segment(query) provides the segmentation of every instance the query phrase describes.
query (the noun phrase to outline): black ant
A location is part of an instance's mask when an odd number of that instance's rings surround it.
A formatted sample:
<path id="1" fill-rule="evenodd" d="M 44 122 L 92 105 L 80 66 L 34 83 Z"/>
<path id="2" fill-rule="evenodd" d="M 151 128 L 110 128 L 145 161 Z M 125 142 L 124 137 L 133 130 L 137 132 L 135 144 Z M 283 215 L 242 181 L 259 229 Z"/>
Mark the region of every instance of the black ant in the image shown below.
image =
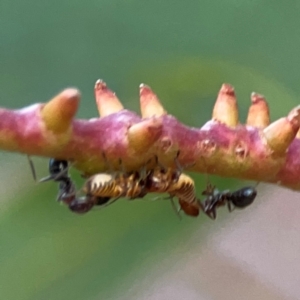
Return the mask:
<path id="1" fill-rule="evenodd" d="M 257 192 L 256 188 L 251 186 L 244 187 L 235 191 L 231 192 L 227 190 L 219 192 L 215 187 L 208 183 L 206 190 L 202 192 L 202 195 L 206 195 L 208 197 L 204 200 L 203 209 L 204 213 L 212 219 L 216 219 L 216 208 L 227 205 L 229 212 L 231 212 L 236 208 L 242 209 L 252 204 L 255 199 Z"/>
<path id="2" fill-rule="evenodd" d="M 62 202 L 68 206 L 70 210 L 74 212 L 79 214 L 83 214 L 87 212 L 92 209 L 94 205 L 103 205 L 111 199 L 107 197 L 99 197 L 87 194 L 87 195 L 78 198 L 76 194 L 76 189 L 75 185 L 72 181 L 68 174 L 69 165 L 68 161 L 51 158 L 49 161 L 49 167 L 48 167 L 50 175 L 42 179 L 38 182 L 44 182 L 52 180 L 59 183 L 59 192 L 57 197 L 57 201 Z M 34 170 L 32 160 L 29 158 L 30 165 L 32 170 Z M 33 173 L 35 179 L 35 170 Z"/>
<path id="3" fill-rule="evenodd" d="M 252 204 L 256 197 L 257 193 L 256 187 L 250 186 L 243 187 L 237 190 L 232 192 L 229 190 L 219 191 L 216 187 L 209 183 L 208 177 L 206 177 L 207 182 L 206 189 L 201 193 L 206 197 L 203 204 L 201 203 L 202 209 L 207 216 L 214 220 L 217 215 L 216 211 L 219 207 L 227 205 L 229 212 L 232 212 L 235 208 L 242 209 Z M 202 157 L 204 165 L 206 164 L 203 157 Z"/>

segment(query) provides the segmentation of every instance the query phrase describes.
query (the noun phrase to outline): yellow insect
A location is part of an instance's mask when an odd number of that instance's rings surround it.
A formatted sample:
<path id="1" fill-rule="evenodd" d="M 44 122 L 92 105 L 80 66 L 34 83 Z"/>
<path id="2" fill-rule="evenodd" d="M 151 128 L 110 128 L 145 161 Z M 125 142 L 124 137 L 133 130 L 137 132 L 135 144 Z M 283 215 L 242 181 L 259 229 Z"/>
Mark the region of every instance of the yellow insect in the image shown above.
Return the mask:
<path id="1" fill-rule="evenodd" d="M 140 198 L 144 197 L 147 193 L 145 182 L 145 179 L 142 178 L 139 172 L 135 172 L 127 173 L 123 172 L 119 172 L 114 174 L 102 173 L 97 174 L 92 176 L 88 178 L 84 185 L 82 189 L 85 195 L 91 195 L 101 197 L 109 197 L 115 201 L 121 197 L 125 197 L 131 199 Z"/>
<path id="2" fill-rule="evenodd" d="M 157 167 L 150 172 L 147 176 L 146 184 L 148 192 L 161 193 L 166 193 L 170 194 L 171 202 L 174 197 L 178 198 L 180 210 L 184 211 L 186 215 L 197 217 L 199 213 L 202 208 L 200 201 L 196 198 L 195 185 L 193 179 L 187 175 L 181 172 L 180 168 L 174 169 L 169 168 L 165 169 L 161 167 Z"/>
<path id="3" fill-rule="evenodd" d="M 199 214 L 201 210 L 203 210 L 201 202 L 199 200 L 196 195 L 195 186 L 193 179 L 187 175 L 183 173 L 179 176 L 179 177 L 178 181 L 172 185 L 170 187 L 168 191 L 171 197 L 177 197 L 179 202 L 180 208 L 180 210 L 184 211 L 186 215 L 197 217 Z"/>
<path id="4" fill-rule="evenodd" d="M 58 200 L 66 204 L 74 212 L 83 214 L 89 211 L 95 206 L 102 206 L 110 204 L 122 197 L 130 199 L 143 198 L 146 194 L 153 193 L 169 193 L 173 205 L 173 198 L 177 197 L 179 201 L 180 209 L 184 211 L 187 215 L 193 216 L 197 216 L 202 208 L 201 204 L 196 196 L 194 182 L 192 178 L 182 172 L 176 160 L 177 169 L 161 167 L 156 157 L 156 166 L 146 172 L 144 168 L 141 172 L 129 172 L 99 173 L 87 178 L 81 190 L 84 196 L 78 197 L 75 186 L 68 175 L 68 162 L 54 159 L 50 159 L 49 166 L 50 175 L 40 181 L 54 180 L 60 183 Z"/>
<path id="5" fill-rule="evenodd" d="M 129 173 L 121 172 L 115 174 L 101 173 L 92 176 L 86 181 L 82 190 L 88 196 L 111 198 L 112 200 L 110 204 L 121 197 L 125 197 L 131 199 L 141 198 L 150 193 L 168 193 L 172 199 L 173 197 L 177 197 L 179 201 L 180 209 L 190 216 L 198 216 L 202 207 L 200 202 L 197 198 L 195 192 L 195 187 L 193 179 L 187 175 L 181 172 L 180 168 L 175 169 L 169 168 L 166 169 L 160 166 L 156 166 L 155 168 L 145 172 L 143 176 L 138 172 L 133 172 Z"/>

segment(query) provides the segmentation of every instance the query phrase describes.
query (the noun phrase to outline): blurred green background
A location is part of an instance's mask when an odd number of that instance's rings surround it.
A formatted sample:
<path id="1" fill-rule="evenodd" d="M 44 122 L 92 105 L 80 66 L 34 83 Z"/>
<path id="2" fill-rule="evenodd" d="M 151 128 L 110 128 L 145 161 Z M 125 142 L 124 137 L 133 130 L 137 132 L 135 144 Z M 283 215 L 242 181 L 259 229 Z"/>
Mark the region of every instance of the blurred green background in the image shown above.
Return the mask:
<path id="1" fill-rule="evenodd" d="M 17 108 L 36 102 L 45 102 L 65 87 L 76 86 L 82 91 L 82 101 L 77 117 L 88 118 L 97 116 L 93 95 L 93 87 L 96 80 L 101 77 L 116 92 L 126 108 L 139 112 L 138 87 L 141 82 L 148 84 L 158 95 L 168 112 L 178 117 L 182 122 L 191 126 L 200 127 L 209 119 L 215 98 L 222 83 L 227 82 L 235 86 L 242 120 L 246 117 L 251 92 L 255 91 L 265 95 L 270 103 L 272 120 L 284 115 L 294 106 L 298 104 L 299 85 L 300 3 L 295 1 L 277 2 L 269 0 L 239 1 L 235 0 L 197 1 L 150 1 L 134 0 L 120 1 L 114 0 L 74 1 L 1 0 L 0 5 L 0 98 L 2 107 Z M 130 292 L 131 286 L 167 257 L 176 252 L 179 246 L 205 243 L 205 216 L 194 220 L 184 216 L 180 222 L 168 201 L 136 201 L 129 203 L 122 199 L 105 210 L 96 211 L 81 217 L 73 214 L 55 202 L 57 187 L 54 183 L 37 185 L 33 182 L 25 155 L 2 153 L 0 157 L 2 165 L 0 177 L 2 182 L 0 208 L 0 298 L 8 300 L 29 299 L 121 299 Z M 40 178 L 47 174 L 47 159 L 34 158 Z M 222 188 L 237 186 L 243 183 L 226 179 L 210 178 Z M 193 174 L 200 193 L 205 183 L 204 176 Z M 192 232 L 202 227 L 204 232 L 197 240 L 189 241 Z M 189 255 L 188 247 L 176 257 L 183 259 Z M 78 185 L 83 184 L 75 170 L 71 174 L 77 178 Z M 224 209 L 223 218 L 230 217 Z"/>

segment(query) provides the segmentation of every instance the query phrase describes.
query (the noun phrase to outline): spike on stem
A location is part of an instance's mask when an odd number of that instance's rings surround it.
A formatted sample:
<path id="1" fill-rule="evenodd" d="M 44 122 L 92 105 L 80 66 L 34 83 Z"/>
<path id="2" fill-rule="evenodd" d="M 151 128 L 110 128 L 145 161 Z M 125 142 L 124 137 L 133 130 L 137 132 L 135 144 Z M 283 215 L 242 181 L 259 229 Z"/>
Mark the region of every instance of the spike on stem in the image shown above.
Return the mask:
<path id="1" fill-rule="evenodd" d="M 127 172 L 139 170 L 156 155 L 165 168 L 175 168 L 174 159 L 180 153 L 180 165 L 187 166 L 186 170 L 242 179 L 246 179 L 280 184 L 293 189 L 300 190 L 300 140 L 293 137 L 299 132 L 300 118 L 300 106 L 293 109 L 286 118 L 282 118 L 263 129 L 252 126 L 229 126 L 237 123 L 237 110 L 235 110 L 233 120 L 227 116 L 224 120 L 221 113 L 230 111 L 230 102 L 236 109 L 235 96 L 231 87 L 231 95 L 226 84 L 220 96 L 222 104 L 215 112 L 218 121 L 226 120 L 222 123 L 210 120 L 202 128 L 191 128 L 181 123 L 170 114 L 142 120 L 137 114 L 124 109 L 110 113 L 104 118 L 95 118 L 91 120 L 81 120 L 73 119 L 77 108 L 79 97 L 77 90 L 68 89 L 73 93 L 60 95 L 45 105 L 37 104 L 18 110 L 0 109 L 0 149 L 19 152 L 29 155 L 35 155 L 58 158 L 71 161 L 73 166 L 88 176 L 105 171 L 109 171 L 109 164 L 116 170 L 120 169 L 120 159 Z M 105 105 L 111 101 L 106 98 L 107 94 L 116 99 L 113 93 L 107 89 L 101 81 L 100 99 L 104 94 Z M 58 113 L 58 120 L 53 122 L 57 116 L 52 115 Z M 157 101 L 161 111 L 165 111 Z M 225 109 L 219 109 L 225 104 Z M 111 107 L 104 112 L 111 111 Z"/>
<path id="2" fill-rule="evenodd" d="M 120 101 L 115 94 L 111 90 L 107 88 L 107 86 L 105 82 L 100 79 L 96 81 L 94 90 L 96 102 L 99 114 L 102 117 L 107 116 L 111 114 L 116 113 L 124 109 L 124 108 Z"/>
<path id="3" fill-rule="evenodd" d="M 264 136 L 267 141 L 267 143 L 273 152 L 280 154 L 281 153 L 285 153 L 289 146 L 296 136 L 300 126 L 300 105 L 291 111 L 286 118 L 282 118 L 272 123 L 267 127 L 263 131 Z"/>
<path id="4" fill-rule="evenodd" d="M 246 123 L 247 125 L 259 128 L 263 128 L 267 127 L 270 123 L 269 108 L 264 96 L 253 92 L 251 95 L 251 101 L 252 103 L 249 109 Z"/>
<path id="5" fill-rule="evenodd" d="M 134 151 L 139 153 L 144 152 L 148 152 L 149 148 L 155 143 L 160 136 L 162 131 L 163 123 L 161 118 L 152 118 L 143 121 L 139 123 L 132 125 L 128 130 L 128 135 L 129 147 L 133 149 Z"/>
<path id="6" fill-rule="evenodd" d="M 65 90 L 52 99 L 47 103 L 41 107 L 41 117 L 47 129 L 57 134 L 60 134 L 67 131 L 70 127 L 73 119 L 77 111 L 80 99 L 80 94 L 78 90 L 69 88 Z"/>
<path id="7" fill-rule="evenodd" d="M 235 94 L 234 89 L 231 85 L 227 84 L 223 84 L 218 95 L 216 102 L 214 106 L 212 117 L 212 119 L 224 124 L 230 127 L 236 127 L 238 124 L 239 120 L 237 103 Z"/>
<path id="8" fill-rule="evenodd" d="M 143 118 L 154 117 L 154 116 L 159 117 L 164 115 L 167 114 L 167 113 L 161 104 L 157 96 L 153 92 L 150 87 L 144 84 L 140 84 L 140 100 L 141 114 Z"/>

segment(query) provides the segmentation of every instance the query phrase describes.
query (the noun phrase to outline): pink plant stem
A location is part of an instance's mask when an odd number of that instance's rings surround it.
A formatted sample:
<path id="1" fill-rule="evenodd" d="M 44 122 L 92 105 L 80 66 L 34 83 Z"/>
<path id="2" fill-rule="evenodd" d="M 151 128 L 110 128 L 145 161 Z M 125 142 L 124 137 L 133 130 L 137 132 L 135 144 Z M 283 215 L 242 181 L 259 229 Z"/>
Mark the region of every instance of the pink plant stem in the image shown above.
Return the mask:
<path id="1" fill-rule="evenodd" d="M 252 94 L 252 103 L 248 112 L 247 124 L 243 125 L 239 123 L 236 99 L 233 88 L 229 85 L 223 85 L 218 96 L 211 119 L 201 128 L 191 128 L 182 124 L 174 117 L 167 113 L 156 96 L 148 86 L 141 85 L 140 90 L 141 116 L 124 109 L 116 95 L 108 89 L 105 82 L 98 80 L 95 87 L 96 104 L 101 117 L 89 120 L 80 120 L 74 119 L 79 103 L 80 95 L 76 89 L 67 89 L 45 104 L 36 104 L 20 110 L 0 109 L 0 149 L 32 155 L 58 158 L 72 161 L 75 167 L 87 176 L 108 170 L 124 168 L 128 171 L 139 170 L 148 163 L 149 167 L 153 166 L 149 161 L 157 155 L 160 163 L 167 167 L 176 167 L 174 159 L 180 150 L 179 162 L 186 170 L 223 176 L 278 184 L 300 191 L 300 143 L 298 137 L 300 124 L 299 107 L 294 108 L 287 116 L 270 124 L 268 106 L 264 97 L 258 94 Z"/>

